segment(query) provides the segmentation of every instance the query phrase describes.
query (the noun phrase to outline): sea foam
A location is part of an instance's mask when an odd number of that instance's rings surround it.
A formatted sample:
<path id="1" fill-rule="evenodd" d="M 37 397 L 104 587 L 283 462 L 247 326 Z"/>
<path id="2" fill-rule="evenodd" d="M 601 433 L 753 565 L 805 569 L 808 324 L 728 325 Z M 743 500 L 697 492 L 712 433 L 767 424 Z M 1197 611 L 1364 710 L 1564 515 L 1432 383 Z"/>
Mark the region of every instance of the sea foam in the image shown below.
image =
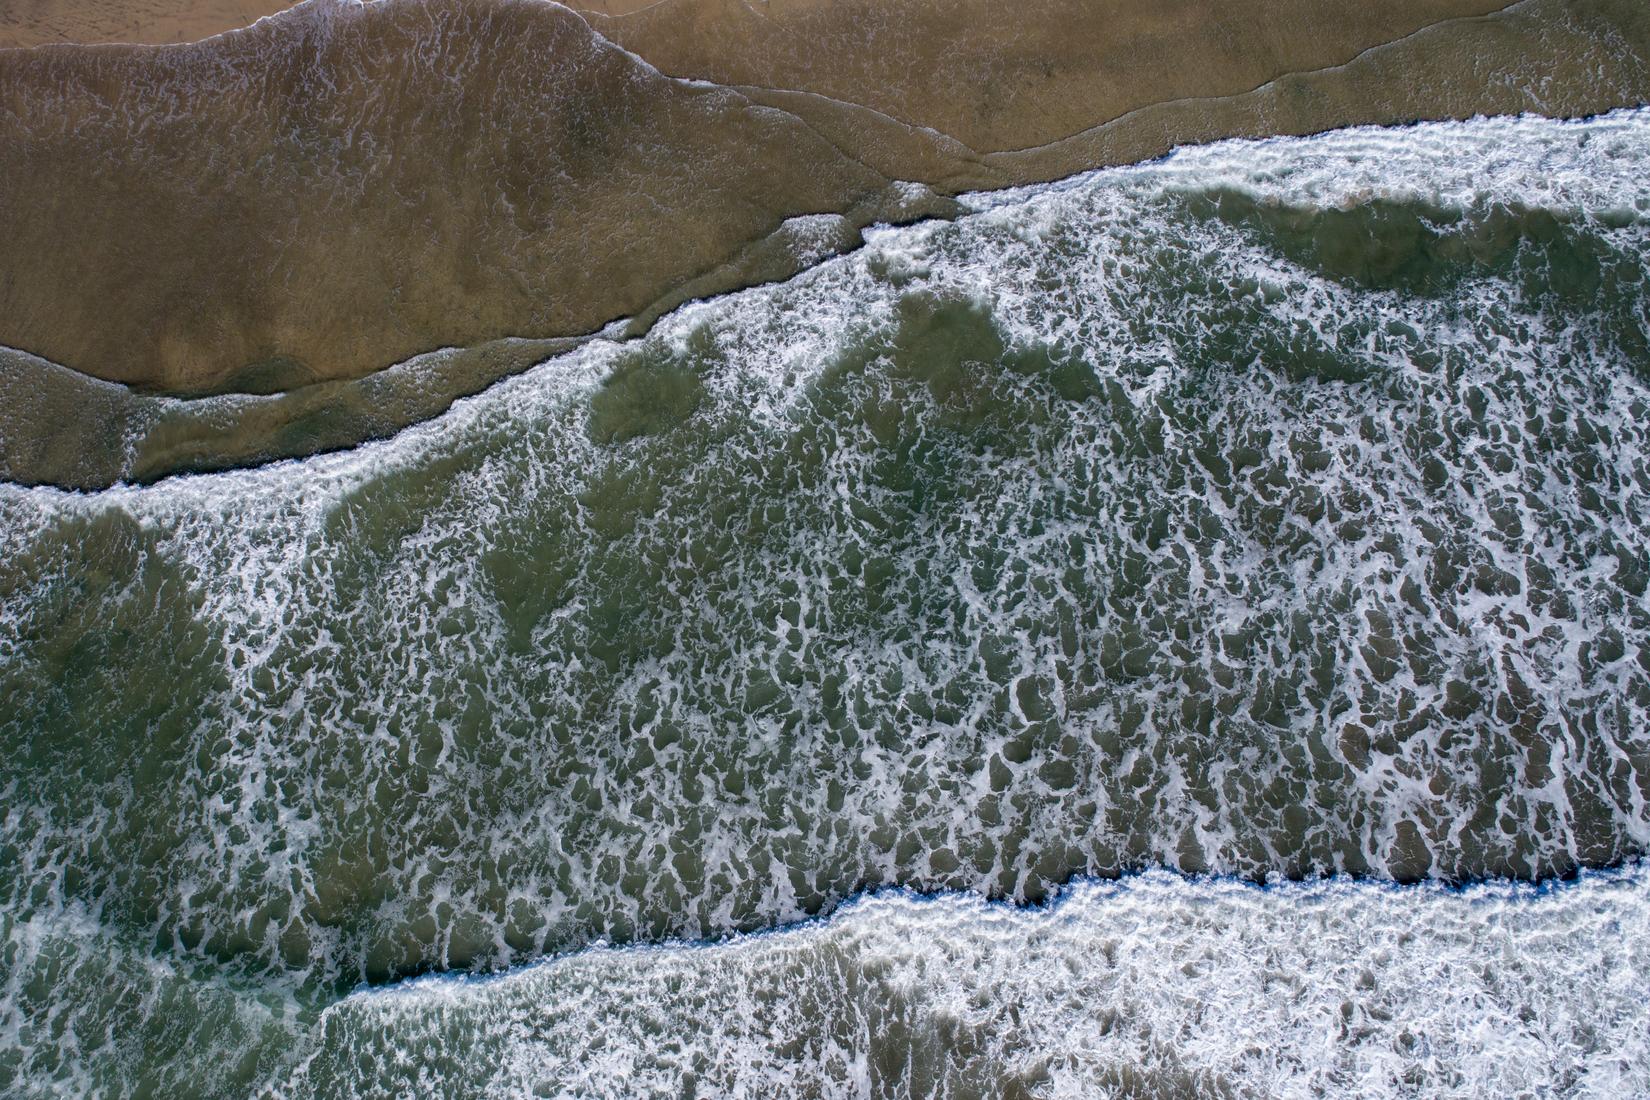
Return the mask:
<path id="1" fill-rule="evenodd" d="M 589 950 L 494 980 L 430 979 L 346 998 L 324 1014 L 318 1046 L 274 1095 L 371 1096 L 402 1090 L 483 1096 L 1107 1097 L 1118 1096 L 1631 1096 L 1650 1090 L 1650 1027 L 1641 1002 L 1650 974 L 1650 877 L 1640 865 L 1545 889 L 1494 883 L 1457 891 L 1336 882 L 1263 887 L 1154 872 L 1114 883 L 1080 882 L 1045 909 L 1019 910 L 966 897 L 873 896 L 803 928 L 721 944 Z"/>
<path id="2" fill-rule="evenodd" d="M 0 888 L 13 953 L 67 921 L 103 931 L 52 941 L 75 962 L 123 951 L 117 986 L 154 958 L 195 979 L 319 1005 L 353 986 L 430 970 L 507 968 L 594 942 L 718 937 L 812 918 L 878 886 L 964 892 L 931 910 L 993 927 L 980 896 L 1035 903 L 1067 880 L 1160 865 L 1258 880 L 1338 874 L 1384 879 L 1544 878 L 1637 858 L 1650 842 L 1650 570 L 1645 163 L 1650 111 L 1574 123 L 1502 119 L 1214 147 L 1010 195 L 974 198 L 970 217 L 870 233 L 866 247 L 786 283 L 682 307 L 641 341 L 594 340 L 394 438 L 343 454 L 94 494 L 0 488 Z M 1643 1082 L 1642 1032 L 1555 1015 L 1535 1029 L 1598 1081 Z M 1254 950 L 1311 971 L 1306 916 L 1351 886 L 1262 893 L 1228 882 L 1189 893 L 1278 911 Z M 1404 912 L 1481 913 L 1440 890 L 1347 893 L 1343 942 Z M 1339 1030 L 1293 1065 L 1231 1070 L 1246 1081 L 1354 1086 L 1366 1064 L 1338 1061 Z M 1206 1081 L 1189 1020 L 1130 1049 L 1172 1088 Z M 1576 937 L 1599 974 L 1635 971 L 1636 926 L 1582 923 Z M 1367 1073 L 1433 1073 L 1396 1016 L 1368 1024 L 1397 1055 Z M 1495 980 L 1463 963 L 1402 1010 L 1465 1013 L 1448 991 Z M 1461 1080 L 1513 1082 L 1536 1071 L 1500 1047 Z M 151 1042 L 139 1028 L 95 1046 L 116 1078 Z M 1089 885 L 1030 929 L 1134 895 Z M 9 1030 L 18 1065 L 46 1067 L 43 1032 Z M 1034 1090 L 1114 1079 L 1051 1062 Z M 1445 916 L 1439 947 L 1477 960 L 1463 924 Z M 1451 1065 L 1466 1065 L 1470 1032 L 1436 1029 Z M 73 1014 L 72 982 L 37 1012 Z M 845 1039 L 838 1082 L 864 1081 Z M 902 913 L 908 902 L 882 899 L 854 912 Z M 1564 995 L 1616 997 L 1590 978 Z"/>

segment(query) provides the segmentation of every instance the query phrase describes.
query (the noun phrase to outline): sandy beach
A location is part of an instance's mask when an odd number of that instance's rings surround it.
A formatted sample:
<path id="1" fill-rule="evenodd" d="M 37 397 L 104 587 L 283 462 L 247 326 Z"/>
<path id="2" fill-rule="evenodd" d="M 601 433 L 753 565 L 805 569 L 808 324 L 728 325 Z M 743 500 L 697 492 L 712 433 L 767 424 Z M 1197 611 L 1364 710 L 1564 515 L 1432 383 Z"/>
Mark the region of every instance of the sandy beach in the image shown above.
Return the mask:
<path id="1" fill-rule="evenodd" d="M 538 0 L 314 0 L 236 31 L 266 8 L 225 2 L 164 11 L 133 5 L 14 3 L 0 9 L 0 45 L 35 48 L 0 50 L 0 220 L 13 229 L 0 244 L 0 345 L 28 355 L 7 361 L 9 421 L 41 421 L 38 391 L 62 391 L 62 378 L 31 384 L 39 360 L 143 394 L 277 393 L 358 379 L 432 350 L 588 334 L 614 318 L 654 313 L 684 298 L 789 275 L 818 253 L 785 237 L 787 218 L 834 213 L 833 248 L 851 246 L 863 224 L 943 213 L 948 194 L 1059 178 L 1085 168 L 1140 160 L 1189 142 L 1488 113 L 1590 114 L 1650 97 L 1650 15 L 1630 0 L 1529 0 L 1504 8 L 1483 0 L 1421 0 L 1355 9 L 1322 0 L 1154 5 L 1053 0 L 1011 7 L 986 0 L 745 4 L 737 0 L 586 4 L 580 12 Z M 7 430 L 5 475 L 27 479 L 46 442 L 23 426 Z M 400 416 L 368 417 L 370 434 L 399 427 Z M 266 452 L 241 441 L 225 449 L 243 457 Z"/>
<path id="2" fill-rule="evenodd" d="M 308 0 L 280 11 L 253 0 L 0 0 L 0 1098 L 158 1097 L 169 1100 L 996 1098 L 1650 1098 L 1650 0 Z"/>
<path id="3" fill-rule="evenodd" d="M 183 5 L 162 3 L 157 0 L 125 0 L 119 3 L 89 3 L 78 0 L 0 0 L 0 48 L 37 46 L 46 44 L 125 43 L 160 44 L 190 42 L 244 26 L 291 5 L 259 0 L 193 0 Z"/>

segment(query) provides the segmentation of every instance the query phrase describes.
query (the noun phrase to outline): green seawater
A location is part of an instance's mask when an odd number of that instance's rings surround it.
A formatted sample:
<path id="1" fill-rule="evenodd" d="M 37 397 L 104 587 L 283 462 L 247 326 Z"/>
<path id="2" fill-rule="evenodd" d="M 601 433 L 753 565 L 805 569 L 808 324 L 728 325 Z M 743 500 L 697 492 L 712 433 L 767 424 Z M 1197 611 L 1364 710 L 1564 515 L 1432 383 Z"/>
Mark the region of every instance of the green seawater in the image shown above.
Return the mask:
<path id="1" fill-rule="evenodd" d="M 594 340 L 386 442 L 342 454 L 88 494 L 0 486 L 0 1085 L 12 1095 L 1152 1095 L 1373 1088 L 1418 1066 L 1434 1087 L 1489 1094 L 1519 1084 L 1519 1056 L 1430 1055 L 1387 1025 L 1470 985 L 1496 1037 L 1569 1050 L 1605 1092 L 1645 1083 L 1647 1038 L 1625 1006 L 1650 969 L 1639 858 L 1650 844 L 1650 219 L 1650 113 L 1627 112 L 1580 124 L 1497 120 L 1222 146 L 975 201 L 961 220 L 872 232 L 865 248 L 783 284 L 684 307 L 639 341 Z M 1199 1045 L 1158 1003 L 1238 996 L 1214 980 L 1225 966 L 1341 1017 L 1341 1057 L 1256 1063 L 1230 1020 Z M 499 980 L 350 993 L 437 972 L 490 973 L 609 943 Z M 1503 878 L 1536 882 L 1627 864 L 1547 895 L 1504 884 L 1453 895 L 1444 886 Z M 886 886 L 957 895 L 936 901 L 842 902 Z M 729 947 L 681 946 L 818 918 L 824 922 Z M 1466 931 L 1486 906 L 1507 916 L 1480 945 Z M 1341 971 L 1364 937 L 1389 953 Z"/>

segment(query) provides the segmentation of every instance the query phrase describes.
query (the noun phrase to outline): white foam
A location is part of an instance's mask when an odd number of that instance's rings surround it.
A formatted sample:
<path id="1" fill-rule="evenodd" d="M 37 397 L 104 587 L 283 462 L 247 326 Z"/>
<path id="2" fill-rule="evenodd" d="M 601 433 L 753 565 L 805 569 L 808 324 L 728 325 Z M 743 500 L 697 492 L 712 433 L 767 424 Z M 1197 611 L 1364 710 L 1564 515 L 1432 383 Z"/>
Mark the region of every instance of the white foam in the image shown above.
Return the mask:
<path id="1" fill-rule="evenodd" d="M 1650 1022 L 1642 995 L 1650 980 L 1650 874 L 1638 867 L 1543 890 L 1494 883 L 1457 892 L 1339 882 L 1258 887 L 1151 873 L 1116 883 L 1080 883 L 1047 910 L 1017 910 L 956 896 L 927 899 L 893 893 L 857 902 L 822 923 L 719 945 L 589 950 L 492 980 L 429 979 L 347 998 L 324 1014 L 319 1044 L 273 1096 L 420 1094 L 492 1096 L 623 1097 L 642 1095 L 947 1097 L 1025 1095 L 1083 1098 L 1144 1095 L 1622 1097 L 1650 1092 Z"/>
<path id="2" fill-rule="evenodd" d="M 1259 875 L 1292 869 L 1465 876 L 1622 859 L 1648 846 L 1644 601 L 1621 578 L 1647 551 L 1647 385 L 1583 311 L 1564 311 L 1490 275 L 1432 299 L 1356 287 L 1301 266 L 1239 226 L 1186 218 L 1182 190 L 1231 186 L 1312 210 L 1381 195 L 1556 209 L 1629 259 L 1648 255 L 1642 166 L 1650 149 L 1650 111 L 1575 124 L 1505 119 L 1212 148 L 1017 194 L 976 199 L 975 217 L 870 233 L 867 247 L 787 283 L 683 307 L 635 346 L 599 339 L 382 443 L 298 462 L 86 495 L 0 487 L 0 724 L 12 747 L 70 728 L 97 761 L 166 733 L 140 787 L 83 780 L 75 753 L 35 761 L 51 778 L 8 776 L 5 839 L 19 854 L 5 905 L 29 919 L 86 903 L 146 943 L 197 933 L 243 978 L 344 982 L 389 966 L 506 965 L 603 936 L 713 935 L 804 918 L 866 885 L 903 882 L 1030 896 L 1069 873 L 1159 863 Z M 1043 374 L 977 373 L 1024 421 L 982 444 L 893 362 L 904 312 L 931 300 L 973 311 L 1018 352 L 1086 363 L 1105 398 L 1057 400 Z M 694 374 L 705 392 L 685 427 L 612 445 L 590 439 L 591 395 L 636 355 Z M 53 694 L 77 629 L 98 658 L 69 706 Z M 1270 479 L 1223 484 L 1196 452 L 1224 459 L 1247 446 Z M 1318 353 L 1364 372 L 1352 382 L 1290 373 Z M 1203 354 L 1234 327 L 1255 337 L 1238 359 Z M 106 857 L 134 833 L 166 839 L 136 859 Z M 645 632 L 609 670 L 600 649 L 632 627 Z M 1457 679 L 1482 696 L 1457 717 L 1443 716 Z M 305 960 L 283 954 L 289 924 L 303 934 Z"/>
<path id="3" fill-rule="evenodd" d="M 1580 120 L 1556 120 L 1534 115 L 1489 117 L 1392 127 L 1366 126 L 1344 128 L 1304 137 L 1229 140 L 1179 148 L 1159 160 L 1083 173 L 1054 184 L 978 193 L 964 198 L 969 207 L 982 211 L 1051 201 L 1101 185 L 1118 187 L 1132 193 L 1235 187 L 1274 201 L 1346 207 L 1378 198 L 1415 201 L 1439 208 L 1465 210 L 1484 202 L 1515 203 L 1548 210 L 1641 218 L 1650 212 L 1650 196 L 1634 175 L 1646 152 L 1645 109 L 1635 107 Z"/>

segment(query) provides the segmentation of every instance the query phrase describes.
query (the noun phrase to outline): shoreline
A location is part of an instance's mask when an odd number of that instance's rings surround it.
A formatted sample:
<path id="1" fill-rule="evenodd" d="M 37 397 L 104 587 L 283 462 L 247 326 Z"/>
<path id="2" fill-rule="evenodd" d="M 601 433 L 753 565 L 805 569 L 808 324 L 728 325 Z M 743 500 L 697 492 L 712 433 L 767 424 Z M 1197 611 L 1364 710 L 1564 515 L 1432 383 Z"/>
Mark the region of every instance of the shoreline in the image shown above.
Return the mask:
<path id="1" fill-rule="evenodd" d="M 991 1095 L 1242 1092 L 1519 1094 L 1549 1086 L 1635 1096 L 1650 1086 L 1650 1022 L 1637 1010 L 1650 966 L 1650 679 L 1634 654 L 1650 649 L 1650 510 L 1650 343 L 1645 334 L 1650 107 L 1571 122 L 1526 115 L 1217 143 L 1045 184 L 960 195 L 956 218 L 867 230 L 859 252 L 816 263 L 848 238 L 836 214 L 793 221 L 781 241 L 796 278 L 683 305 L 628 343 L 616 328 L 381 441 L 331 454 L 88 494 L 0 484 L 5 733 L 13 762 L 6 1063 L 25 1087 L 81 1093 L 219 1095 L 846 1092 Z M 200 448 L 247 444 L 254 426 L 212 412 L 310 403 L 283 441 L 313 442 L 316 420 L 440 399 L 463 375 L 457 358 L 269 396 L 142 400 L 199 413 Z M 95 416 L 69 401 L 21 420 L 65 451 Z M 146 447 L 181 440 L 178 424 L 151 423 Z"/>
<path id="2" fill-rule="evenodd" d="M 357 378 L 322 381 L 270 393 L 227 393 L 184 397 L 145 392 L 79 372 L 17 348 L 0 349 L 0 483 L 87 493 L 120 486 L 142 488 L 177 477 L 256 468 L 275 463 L 343 452 L 392 438 L 408 428 L 440 418 L 456 403 L 595 341 L 625 344 L 642 341 L 680 309 L 803 277 L 821 265 L 857 252 L 867 244 L 865 233 L 974 216 L 1031 199 L 1042 190 L 1071 186 L 1096 173 L 1150 167 L 1199 149 L 1312 139 L 1360 129 L 1378 134 L 1442 125 L 1531 120 L 1581 126 L 1601 119 L 1629 117 L 1647 108 L 1620 108 L 1597 115 L 1555 120 L 1532 114 L 1338 128 L 1313 134 L 1229 139 L 1184 146 L 1142 161 L 1083 170 L 1054 181 L 962 192 L 949 210 L 900 221 L 835 224 L 835 240 L 822 249 L 796 250 L 783 227 L 758 244 L 754 254 L 774 266 L 765 278 L 743 278 L 750 266 L 710 273 L 653 302 L 643 311 L 612 319 L 594 331 L 569 337 L 533 338 L 506 336 L 477 346 L 433 348 Z"/>
<path id="3" fill-rule="evenodd" d="M 1491 114 L 1585 117 L 1650 101 L 1650 14 L 1623 0 L 1520 0 L 1512 5 L 1416 0 L 1377 25 L 1286 34 L 1252 13 L 1214 18 L 1205 0 L 1127 25 L 1114 7 L 1077 26 L 1068 0 L 1007 14 L 985 0 L 900 0 L 864 43 L 846 47 L 854 2 L 769 5 L 765 16 L 724 0 L 670 0 L 619 16 L 531 0 L 312 0 L 188 45 L 83 45 L 0 51 L 0 149 L 22 168 L 0 184 L 0 220 L 21 227 L 0 250 L 0 344 L 10 349 L 0 401 L 0 477 L 89 488 L 145 473 L 73 458 L 119 447 L 102 419 L 51 415 L 63 402 L 31 359 L 127 388 L 126 424 L 148 396 L 315 395 L 319 385 L 353 387 L 442 348 L 489 359 L 500 342 L 583 340 L 618 318 L 654 318 L 680 302 L 779 279 L 854 246 L 866 225 L 944 215 L 956 194 L 1053 181 L 1096 168 L 1148 161 L 1182 145 Z M 207 468 L 334 449 L 423 419 L 362 400 L 330 410 L 304 400 L 261 431 L 298 441 L 271 448 L 236 426 L 204 431 L 189 442 Z M 796 217 L 838 216 L 830 247 L 809 259 L 782 239 Z M 1126 61 L 1130 48 L 1169 41 L 1179 47 L 1182 73 Z M 925 10 L 981 17 L 926 40 Z M 423 405 L 436 410 L 483 384 L 484 371 Z M 318 418 L 335 422 L 313 446 L 301 442 Z"/>

